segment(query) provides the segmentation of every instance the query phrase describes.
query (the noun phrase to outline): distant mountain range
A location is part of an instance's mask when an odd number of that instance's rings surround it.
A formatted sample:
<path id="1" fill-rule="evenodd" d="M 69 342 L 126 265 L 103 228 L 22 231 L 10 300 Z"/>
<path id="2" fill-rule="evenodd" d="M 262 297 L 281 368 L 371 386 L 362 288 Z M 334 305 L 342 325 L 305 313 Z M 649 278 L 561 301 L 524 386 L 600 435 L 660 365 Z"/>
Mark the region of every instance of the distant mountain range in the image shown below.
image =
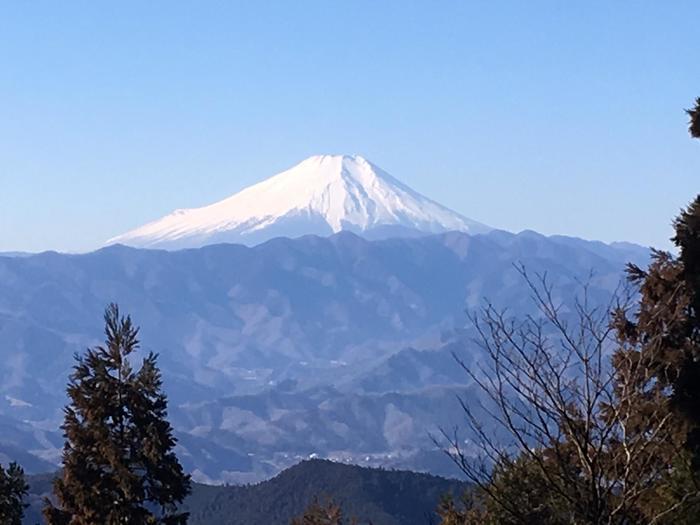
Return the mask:
<path id="1" fill-rule="evenodd" d="M 426 525 L 436 522 L 435 510 L 442 496 L 448 493 L 458 497 L 467 487 L 465 483 L 413 472 L 371 469 L 318 460 L 310 460 L 297 464 L 270 480 L 256 485 L 240 486 L 210 486 L 194 484 L 192 495 L 185 501 L 185 507 L 190 513 L 189 525 L 289 525 L 291 519 L 299 515 L 316 497 L 323 501 L 329 497 L 339 504 L 348 518 L 355 516 L 376 525 Z M 41 475 L 29 478 L 31 507 L 27 511 L 24 522 L 29 525 L 39 522 L 43 497 L 49 494 L 52 475 Z"/>
<path id="2" fill-rule="evenodd" d="M 310 234 L 325 236 L 342 231 L 350 231 L 371 238 L 384 238 L 454 231 L 485 233 L 491 228 L 461 215 L 433 201 L 410 188 L 361 156 L 321 155 L 308 158 L 287 170 L 221 201 L 201 208 L 177 210 L 162 218 L 109 240 L 108 244 L 123 244 L 136 247 L 175 249 L 197 247 L 213 243 L 230 242 L 252 245 L 277 237 L 297 237 Z"/>
<path id="3" fill-rule="evenodd" d="M 547 272 L 563 305 L 571 305 L 582 281 L 590 280 L 590 300 L 604 301 L 619 282 L 625 262 L 645 263 L 648 250 L 624 243 L 612 245 L 564 237 L 545 237 L 530 231 L 516 234 L 495 231 L 476 235 L 459 232 L 371 241 L 345 231 L 328 237 L 278 238 L 253 247 L 225 244 L 172 252 L 113 246 L 78 256 L 50 252 L 24 257 L 0 257 L 0 461 L 19 458 L 30 472 L 54 469 L 60 458 L 63 393 L 75 353 L 102 341 L 102 308 L 114 300 L 141 325 L 144 351 L 158 351 L 170 400 L 170 415 L 180 440 L 178 451 L 187 469 L 201 482 L 233 482 L 262 480 L 309 456 L 334 458 L 365 465 L 381 465 L 451 474 L 455 472 L 428 437 L 431 430 L 460 421 L 461 413 L 455 395 L 472 396 L 468 380 L 452 362 L 451 351 L 457 351 L 469 364 L 480 357 L 464 311 L 476 309 L 485 298 L 517 315 L 532 312 L 528 289 L 512 265 L 522 263 L 532 272 Z"/>

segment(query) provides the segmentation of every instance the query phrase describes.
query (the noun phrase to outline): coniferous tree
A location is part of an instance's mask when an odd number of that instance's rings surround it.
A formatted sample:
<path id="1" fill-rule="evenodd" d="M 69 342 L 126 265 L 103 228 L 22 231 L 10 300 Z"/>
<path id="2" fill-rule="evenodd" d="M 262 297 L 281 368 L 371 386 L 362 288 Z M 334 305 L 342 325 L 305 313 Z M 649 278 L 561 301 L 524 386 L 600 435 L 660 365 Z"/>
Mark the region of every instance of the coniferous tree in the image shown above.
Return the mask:
<path id="1" fill-rule="evenodd" d="M 700 375 L 700 194 L 680 214 L 674 222 L 675 235 L 672 239 L 678 251 L 677 256 L 661 251 L 653 251 L 652 262 L 646 270 L 634 265 L 628 266 L 628 278 L 639 287 L 641 296 L 638 311 L 633 319 L 618 315 L 617 326 L 622 341 L 640 346 L 641 350 L 634 355 L 641 361 L 637 366 L 647 367 L 653 378 L 657 391 L 668 389 L 671 409 L 680 420 L 682 437 L 693 464 L 693 470 L 700 475 Z M 694 109 L 687 111 L 690 117 L 689 131 L 693 137 L 700 138 L 700 97 Z"/>
<path id="2" fill-rule="evenodd" d="M 23 469 L 15 462 L 9 464 L 7 470 L 0 464 L 0 522 L 4 525 L 21 525 L 24 509 L 28 506 L 22 502 L 27 493 L 28 487 L 25 481 Z"/>
<path id="3" fill-rule="evenodd" d="M 86 525 L 90 524 L 121 525 L 161 524 L 173 525 L 187 523 L 187 514 L 178 512 L 176 507 L 190 491 L 190 482 L 173 451 L 176 441 L 167 418 L 167 399 L 162 390 L 162 382 L 155 354 L 151 353 L 144 359 L 138 372 L 131 367 L 130 358 L 139 347 L 138 330 L 129 317 L 121 316 L 118 307 L 112 303 L 104 312 L 106 344 L 88 350 L 84 356 L 76 356 L 76 363 L 67 390 L 70 402 L 66 408 L 63 428 L 66 439 L 63 456 L 63 475 L 53 483 L 58 507 L 47 500 L 44 513 L 49 524 Z"/>
<path id="4" fill-rule="evenodd" d="M 645 393 L 635 400 L 636 417 L 631 428 L 641 435 L 648 430 L 649 414 L 655 413 L 667 420 L 666 427 L 673 432 L 671 439 L 683 449 L 682 454 L 674 447 L 656 450 L 652 457 L 642 459 L 647 467 L 655 467 L 661 474 L 653 491 L 655 497 L 646 497 L 641 507 L 648 515 L 659 507 L 676 508 L 666 516 L 670 523 L 697 523 L 700 515 L 700 194 L 674 220 L 675 235 L 672 239 L 677 249 L 677 255 L 657 250 L 653 251 L 651 263 L 646 270 L 629 264 L 628 279 L 639 287 L 640 296 L 638 309 L 631 318 L 622 312 L 617 312 L 615 324 L 621 345 L 612 361 L 620 376 L 636 375 L 638 391 Z M 700 97 L 693 109 L 686 111 L 690 117 L 689 130 L 692 137 L 700 139 Z"/>
<path id="5" fill-rule="evenodd" d="M 629 280 L 638 285 L 640 293 L 639 308 L 632 318 L 622 315 L 617 316 L 616 325 L 621 346 L 614 356 L 613 363 L 621 375 L 628 375 L 636 370 L 644 371 L 636 374 L 640 388 L 644 395 L 636 400 L 636 420 L 632 422 L 640 435 L 647 431 L 650 413 L 655 413 L 667 420 L 666 427 L 673 432 L 671 439 L 680 446 L 656 450 L 653 456 L 645 459 L 644 464 L 667 474 L 660 476 L 654 497 L 647 497 L 642 505 L 647 514 L 659 506 L 672 507 L 677 503 L 677 511 L 668 514 L 673 523 L 697 523 L 700 514 L 700 195 L 674 220 L 675 234 L 672 240 L 678 249 L 678 255 L 660 251 L 653 251 L 651 264 L 646 270 L 630 264 L 628 271 Z"/>

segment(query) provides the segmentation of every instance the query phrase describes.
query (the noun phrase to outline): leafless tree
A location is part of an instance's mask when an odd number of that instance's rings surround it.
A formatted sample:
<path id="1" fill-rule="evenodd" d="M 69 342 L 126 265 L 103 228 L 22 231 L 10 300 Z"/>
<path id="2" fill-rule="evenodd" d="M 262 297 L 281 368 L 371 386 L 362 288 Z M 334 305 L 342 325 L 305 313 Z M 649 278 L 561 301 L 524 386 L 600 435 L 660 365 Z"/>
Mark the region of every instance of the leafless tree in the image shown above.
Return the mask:
<path id="1" fill-rule="evenodd" d="M 531 515 L 520 494 L 502 489 L 494 478 L 494 465 L 502 471 L 521 469 L 524 462 L 531 476 L 537 479 L 549 510 L 557 509 L 553 523 L 627 524 L 659 524 L 699 495 L 695 487 L 668 498 L 660 487 L 673 469 L 682 471 L 685 460 L 674 417 L 668 406 L 668 392 L 660 389 L 643 365 L 649 358 L 640 354 L 654 349 L 631 347 L 619 339 L 612 312 L 627 312 L 633 304 L 633 293 L 622 288 L 604 306 L 594 306 L 589 299 L 589 286 L 584 283 L 573 310 L 559 303 L 545 274 L 531 278 L 523 267 L 517 268 L 530 290 L 538 313 L 518 320 L 489 304 L 471 318 L 478 335 L 476 342 L 483 351 L 484 358 L 472 368 L 456 354 L 455 358 L 474 382 L 482 398 L 476 403 L 460 399 L 466 417 L 469 448 L 456 432 L 442 431 L 449 453 L 467 477 L 513 523 L 530 523 Z"/>

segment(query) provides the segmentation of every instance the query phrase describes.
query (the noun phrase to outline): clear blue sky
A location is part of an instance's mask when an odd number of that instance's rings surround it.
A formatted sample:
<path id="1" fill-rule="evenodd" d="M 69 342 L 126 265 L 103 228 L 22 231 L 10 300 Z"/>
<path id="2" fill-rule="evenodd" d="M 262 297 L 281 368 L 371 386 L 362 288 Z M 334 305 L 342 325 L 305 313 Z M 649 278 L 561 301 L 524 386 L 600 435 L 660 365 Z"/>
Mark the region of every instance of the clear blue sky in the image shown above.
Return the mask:
<path id="1" fill-rule="evenodd" d="M 5 2 L 0 5 L 0 250 L 86 250 L 119 233 L 178 208 L 199 206 L 216 201 L 316 153 L 360 153 L 419 191 L 478 221 L 514 231 L 526 229 L 612 241 L 625 240 L 667 247 L 672 216 L 700 190 L 700 142 L 688 139 L 684 110 L 700 92 L 700 2 L 612 1 L 317 1 L 171 2 Z"/>

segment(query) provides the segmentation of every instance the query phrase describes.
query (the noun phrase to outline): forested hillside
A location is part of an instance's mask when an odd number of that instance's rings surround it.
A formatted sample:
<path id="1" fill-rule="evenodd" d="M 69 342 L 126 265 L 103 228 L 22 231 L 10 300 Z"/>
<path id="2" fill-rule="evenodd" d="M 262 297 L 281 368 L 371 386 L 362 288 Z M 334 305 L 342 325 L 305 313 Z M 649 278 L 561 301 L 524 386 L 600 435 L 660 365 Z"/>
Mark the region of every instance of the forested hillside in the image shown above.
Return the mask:
<path id="1" fill-rule="evenodd" d="M 316 497 L 331 498 L 341 505 L 346 515 L 369 520 L 375 525 L 425 525 L 438 522 L 434 512 L 442 495 L 448 493 L 459 494 L 467 486 L 461 482 L 419 473 L 366 468 L 321 460 L 308 460 L 286 470 L 272 479 L 255 485 L 239 486 L 213 486 L 194 484 L 192 495 L 186 500 L 185 507 L 191 514 L 189 525 L 287 525 L 293 517 L 301 513 Z M 29 476 L 31 506 L 23 523 L 30 525 L 40 522 L 41 497 L 50 490 L 51 475 Z"/>

